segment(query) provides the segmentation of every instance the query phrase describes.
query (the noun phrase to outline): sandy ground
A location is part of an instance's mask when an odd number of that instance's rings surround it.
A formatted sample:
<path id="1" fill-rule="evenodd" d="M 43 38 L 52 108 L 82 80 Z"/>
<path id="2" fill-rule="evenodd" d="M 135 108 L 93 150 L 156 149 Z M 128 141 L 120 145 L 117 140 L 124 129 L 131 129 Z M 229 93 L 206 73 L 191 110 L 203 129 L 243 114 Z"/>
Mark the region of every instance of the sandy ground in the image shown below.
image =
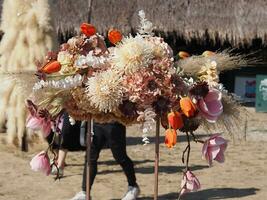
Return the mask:
<path id="1" fill-rule="evenodd" d="M 191 199 L 198 200 L 232 199 L 253 200 L 267 200 L 267 114 L 260 113 L 256 114 L 250 109 L 252 113 L 248 121 L 248 126 L 246 135 L 247 141 L 241 141 L 236 139 L 233 141 L 229 137 L 229 144 L 226 154 L 226 162 L 222 164 L 215 163 L 213 167 L 209 168 L 204 160 L 201 159 L 201 144 L 192 143 L 191 162 L 191 168 L 199 179 L 202 187 L 200 191 L 188 194 L 182 199 L 187 200 Z M 32 172 L 29 166 L 29 162 L 34 154 L 43 148 L 45 144 L 39 144 L 32 147 L 28 153 L 23 153 L 2 144 L 0 146 L 0 200 L 66 200 L 71 198 L 76 192 L 80 191 L 84 158 L 84 152 L 74 152 L 69 154 L 67 158 L 68 165 L 65 169 L 65 176 L 59 181 L 54 181 L 52 176 L 46 177 L 39 173 Z M 148 200 L 153 200 L 153 183 L 154 177 L 153 172 L 154 146 L 152 138 L 150 145 L 143 146 L 141 140 L 141 133 L 138 132 L 138 126 L 128 128 L 128 154 L 135 161 L 136 173 L 141 190 L 141 195 L 139 199 Z M 174 149 L 169 150 L 161 143 L 160 148 L 159 189 L 159 199 L 164 200 L 170 200 L 177 199 L 182 173 L 183 166 L 181 162 L 181 153 L 186 144 L 184 135 L 180 133 L 179 142 Z M 119 200 L 125 192 L 127 186 L 125 178 L 121 169 L 113 160 L 111 153 L 108 149 L 101 152 L 99 166 L 99 173 L 96 178 L 92 192 L 93 200 Z M 1 139 L 5 138 L 5 134 L 0 134 Z M 163 133 L 161 133 L 161 141 L 163 141 Z M 241 131 L 238 135 L 245 135 Z M 200 133 L 204 138 L 206 134 Z"/>

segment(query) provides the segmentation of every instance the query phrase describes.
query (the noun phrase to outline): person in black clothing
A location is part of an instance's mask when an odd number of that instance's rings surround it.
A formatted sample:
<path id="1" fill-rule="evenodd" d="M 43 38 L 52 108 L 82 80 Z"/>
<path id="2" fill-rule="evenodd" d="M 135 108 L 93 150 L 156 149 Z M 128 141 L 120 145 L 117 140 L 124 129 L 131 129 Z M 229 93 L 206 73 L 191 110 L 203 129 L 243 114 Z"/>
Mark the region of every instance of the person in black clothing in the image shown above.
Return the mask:
<path id="1" fill-rule="evenodd" d="M 71 125 L 69 121 L 69 115 L 65 112 L 63 115 L 63 123 L 61 133 L 58 138 L 54 141 L 53 142 L 52 147 L 56 152 L 57 150 L 57 160 L 56 162 L 58 169 L 54 166 L 52 167 L 51 174 L 53 175 L 57 175 L 61 178 L 64 174 L 65 161 L 67 154 L 68 151 L 76 151 L 85 150 L 85 147 L 81 146 L 80 141 L 80 129 L 81 123 L 80 121 L 76 121 L 75 125 Z M 51 143 L 53 139 L 55 133 L 51 132 L 47 138 L 48 143 Z"/>
<path id="2" fill-rule="evenodd" d="M 128 190 L 122 200 L 135 200 L 139 194 L 140 190 L 136 182 L 136 178 L 135 174 L 134 165 L 132 161 L 128 156 L 126 150 L 126 127 L 118 122 L 112 123 L 106 123 L 104 124 L 94 123 L 93 128 L 93 137 L 91 146 L 90 169 L 90 188 L 92 188 L 93 183 L 97 173 L 97 163 L 99 155 L 105 144 L 110 148 L 114 158 L 117 162 L 122 168 L 127 178 L 128 184 Z M 82 186 L 82 191 L 76 194 L 72 200 L 86 200 L 85 190 L 86 192 L 86 161 L 85 161 Z"/>

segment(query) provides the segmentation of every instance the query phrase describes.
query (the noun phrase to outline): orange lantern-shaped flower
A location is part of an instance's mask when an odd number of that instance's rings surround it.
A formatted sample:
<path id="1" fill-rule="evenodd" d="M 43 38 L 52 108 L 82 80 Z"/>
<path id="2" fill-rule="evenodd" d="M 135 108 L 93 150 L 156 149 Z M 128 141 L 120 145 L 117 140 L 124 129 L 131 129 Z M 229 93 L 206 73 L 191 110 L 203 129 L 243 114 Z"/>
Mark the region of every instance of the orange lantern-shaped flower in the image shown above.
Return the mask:
<path id="1" fill-rule="evenodd" d="M 173 129 L 167 129 L 165 133 L 165 144 L 168 148 L 172 148 L 177 142 L 177 134 L 175 130 Z"/>
<path id="2" fill-rule="evenodd" d="M 179 51 L 178 54 L 179 58 L 184 59 L 190 57 L 190 54 L 184 51 Z"/>
<path id="3" fill-rule="evenodd" d="M 110 29 L 108 33 L 108 37 L 109 41 L 113 44 L 115 44 L 121 41 L 122 40 L 122 36 L 121 32 L 116 29 Z"/>
<path id="4" fill-rule="evenodd" d="M 185 116 L 190 117 L 194 116 L 196 112 L 196 107 L 193 103 L 189 97 L 184 97 L 180 99 L 180 105 L 181 109 Z"/>
<path id="5" fill-rule="evenodd" d="M 81 32 L 84 34 L 88 37 L 89 37 L 96 34 L 96 28 L 91 24 L 86 23 L 82 23 L 80 27 Z"/>
<path id="6" fill-rule="evenodd" d="M 171 127 L 172 128 L 176 130 L 182 128 L 184 125 L 181 114 L 180 113 L 176 111 L 177 112 L 170 112 L 168 115 L 168 120 L 169 124 Z"/>
<path id="7" fill-rule="evenodd" d="M 47 74 L 49 74 L 57 72 L 61 70 L 61 64 L 57 61 L 53 61 L 48 63 L 41 69 L 41 72 L 43 72 Z"/>

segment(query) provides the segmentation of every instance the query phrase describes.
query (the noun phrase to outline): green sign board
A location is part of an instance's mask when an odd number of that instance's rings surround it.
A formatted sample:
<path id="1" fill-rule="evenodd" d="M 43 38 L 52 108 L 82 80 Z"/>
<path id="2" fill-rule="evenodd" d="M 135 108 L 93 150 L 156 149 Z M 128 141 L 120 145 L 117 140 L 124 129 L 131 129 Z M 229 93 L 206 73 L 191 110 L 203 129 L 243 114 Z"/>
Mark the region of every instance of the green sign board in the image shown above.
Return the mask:
<path id="1" fill-rule="evenodd" d="M 267 112 L 267 75 L 257 75 L 256 78 L 256 110 L 258 112 Z"/>

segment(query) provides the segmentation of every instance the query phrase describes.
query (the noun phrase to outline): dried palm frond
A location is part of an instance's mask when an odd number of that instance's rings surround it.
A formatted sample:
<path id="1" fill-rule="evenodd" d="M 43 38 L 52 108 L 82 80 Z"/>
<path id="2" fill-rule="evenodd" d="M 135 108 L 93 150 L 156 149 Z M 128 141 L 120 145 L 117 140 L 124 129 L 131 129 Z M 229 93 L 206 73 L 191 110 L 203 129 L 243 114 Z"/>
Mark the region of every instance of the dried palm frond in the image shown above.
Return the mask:
<path id="1" fill-rule="evenodd" d="M 32 92 L 33 85 L 34 85 L 36 81 L 36 77 L 34 76 L 35 72 L 36 71 L 26 71 L 22 72 L 4 72 L 0 73 L 1 80 L 4 81 L 10 81 L 10 82 L 14 81 L 18 90 L 17 91 L 21 94 L 22 94 L 26 97 L 30 95 Z"/>
<path id="2" fill-rule="evenodd" d="M 233 50 L 229 49 L 220 52 L 216 52 L 216 53 L 207 57 L 207 56 L 200 55 L 196 56 L 195 55 L 178 61 L 178 65 L 183 71 L 186 75 L 189 75 L 196 76 L 199 71 L 201 71 L 201 68 L 207 64 L 208 62 L 215 61 L 216 63 L 216 68 L 218 72 L 218 74 L 223 71 L 235 69 L 242 67 L 252 66 L 259 62 L 260 61 L 254 58 L 249 58 L 250 55 L 246 55 L 236 54 L 233 53 Z"/>
<path id="3" fill-rule="evenodd" d="M 53 117 L 56 117 L 64 108 L 64 106 L 65 102 L 69 100 L 70 95 L 69 91 L 65 90 L 58 90 L 52 89 L 54 90 L 49 89 L 51 90 L 42 90 L 42 92 L 37 92 L 33 93 L 33 99 L 36 104 L 41 108 L 46 108 Z"/>
<path id="4" fill-rule="evenodd" d="M 235 50 L 233 49 L 227 49 L 220 52 L 216 52 L 210 59 L 214 59 L 217 63 L 217 69 L 219 72 L 226 71 L 239 68 L 242 67 L 250 67 L 260 62 L 261 61 L 256 58 L 250 58 L 251 55 L 253 55 L 253 53 L 251 54 L 239 54 L 232 52 Z"/>

